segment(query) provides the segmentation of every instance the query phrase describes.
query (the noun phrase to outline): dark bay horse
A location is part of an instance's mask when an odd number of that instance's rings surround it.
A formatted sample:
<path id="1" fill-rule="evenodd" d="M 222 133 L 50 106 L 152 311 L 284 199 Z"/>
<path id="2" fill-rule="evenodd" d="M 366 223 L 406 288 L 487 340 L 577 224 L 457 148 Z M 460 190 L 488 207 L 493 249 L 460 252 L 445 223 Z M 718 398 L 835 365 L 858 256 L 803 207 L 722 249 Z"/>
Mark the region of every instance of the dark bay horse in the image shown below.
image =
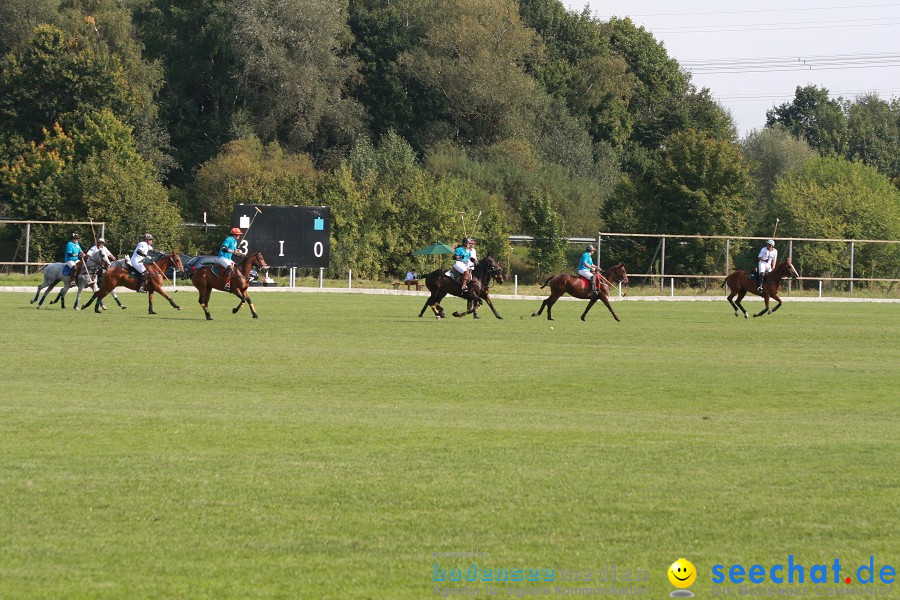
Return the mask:
<path id="1" fill-rule="evenodd" d="M 478 318 L 477 311 L 482 300 L 486 302 L 497 319 L 503 319 L 495 308 L 489 295 L 489 287 L 491 279 L 499 283 L 503 283 L 503 271 L 498 262 L 489 254 L 476 264 L 472 272 L 472 278 L 468 285 L 468 292 L 464 295 L 461 291 L 461 285 L 442 269 L 431 272 L 425 278 L 425 284 L 431 294 L 418 316 L 422 317 L 427 308 L 431 307 L 438 320 L 446 316 L 440 302 L 447 294 L 467 299 L 467 309 L 465 313 L 453 312 L 454 316 L 461 317 L 471 313 L 474 318 Z"/>
<path id="2" fill-rule="evenodd" d="M 148 314 L 156 314 L 153 308 L 153 294 L 158 293 L 168 300 L 171 306 L 177 310 L 181 310 L 180 306 L 163 290 L 163 284 L 166 278 L 165 273 L 174 266 L 178 272 L 185 270 L 177 251 L 163 256 L 154 262 L 147 265 L 147 272 L 144 277 L 145 288 L 148 293 Z M 137 290 L 137 280 L 131 273 L 130 266 L 111 266 L 104 275 L 99 291 L 94 293 L 87 306 L 96 299 L 95 312 L 99 313 L 101 309 L 101 300 L 113 291 L 116 287 L 123 286 L 133 290 Z"/>
<path id="3" fill-rule="evenodd" d="M 565 293 L 580 299 L 589 299 L 589 303 L 581 316 L 583 322 L 587 314 L 598 299 L 602 300 L 616 321 L 620 321 L 609 301 L 611 278 L 617 283 L 628 284 L 628 277 L 624 263 L 620 263 L 601 272 L 597 284 L 597 295 L 591 298 L 590 287 L 582 277 L 562 273 L 551 277 L 540 287 L 543 288 L 550 284 L 550 296 L 542 302 L 540 309 L 531 316 L 539 316 L 546 306 L 548 320 L 552 320 L 551 309 L 554 303 Z"/>
<path id="4" fill-rule="evenodd" d="M 727 277 L 723 285 L 727 285 L 730 292 L 727 298 L 734 311 L 735 317 L 739 316 L 738 308 L 743 314 L 744 318 L 748 318 L 748 314 L 741 304 L 741 300 L 749 293 L 762 296 L 765 302 L 765 308 L 752 316 L 757 317 L 777 311 L 782 306 L 782 301 L 778 294 L 782 278 L 786 276 L 800 277 L 793 266 L 790 257 L 779 264 L 770 272 L 766 274 L 762 293 L 757 291 L 758 281 L 750 278 L 749 273 L 743 270 L 736 270 Z M 774 298 L 778 304 L 770 310 L 769 305 L 769 298 Z"/>
<path id="5" fill-rule="evenodd" d="M 192 277 L 193 284 L 199 291 L 198 301 L 202 306 L 207 320 L 213 320 L 208 308 L 212 289 L 223 291 L 228 291 L 240 299 L 240 304 L 231 311 L 236 314 L 246 301 L 254 319 L 259 318 L 247 292 L 250 280 L 250 270 L 255 267 L 258 271 L 265 271 L 269 268 L 260 252 L 254 252 L 246 257 L 241 263 L 235 264 L 229 290 L 224 290 L 225 282 L 224 276 L 214 273 L 212 266 L 205 266 L 197 270 Z"/>

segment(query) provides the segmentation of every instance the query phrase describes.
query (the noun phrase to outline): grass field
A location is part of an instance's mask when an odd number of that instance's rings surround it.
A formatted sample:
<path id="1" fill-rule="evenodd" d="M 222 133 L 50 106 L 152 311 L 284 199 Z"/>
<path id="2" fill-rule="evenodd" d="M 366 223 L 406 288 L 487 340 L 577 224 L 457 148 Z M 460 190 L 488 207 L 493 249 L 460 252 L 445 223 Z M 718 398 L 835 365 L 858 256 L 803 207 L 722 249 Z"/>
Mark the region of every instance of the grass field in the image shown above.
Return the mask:
<path id="1" fill-rule="evenodd" d="M 606 565 L 647 571 L 647 592 L 658 599 L 672 591 L 665 570 L 682 555 L 697 565 L 696 595 L 709 598 L 711 565 L 785 563 L 790 553 L 803 564 L 889 564 L 899 567 L 900 481 L 900 305 L 786 303 L 774 317 L 737 320 L 726 303 L 617 303 L 621 324 L 597 306 L 585 324 L 578 319 L 583 303 L 558 303 L 554 323 L 528 317 L 537 302 L 497 301 L 503 320 L 437 320 L 417 317 L 423 298 L 298 294 L 256 294 L 259 321 L 229 313 L 232 301 L 216 293 L 210 306 L 216 321 L 204 322 L 194 294 L 180 292 L 181 313 L 159 301 L 156 316 L 147 316 L 145 296 L 125 295 L 129 309 L 97 314 L 28 306 L 29 294 L 0 293 L 2 393 L 0 417 L 0 598 L 434 598 L 433 562 L 442 567 L 573 569 L 598 571 Z M 432 559 L 432 553 L 475 549 L 488 556 Z"/>

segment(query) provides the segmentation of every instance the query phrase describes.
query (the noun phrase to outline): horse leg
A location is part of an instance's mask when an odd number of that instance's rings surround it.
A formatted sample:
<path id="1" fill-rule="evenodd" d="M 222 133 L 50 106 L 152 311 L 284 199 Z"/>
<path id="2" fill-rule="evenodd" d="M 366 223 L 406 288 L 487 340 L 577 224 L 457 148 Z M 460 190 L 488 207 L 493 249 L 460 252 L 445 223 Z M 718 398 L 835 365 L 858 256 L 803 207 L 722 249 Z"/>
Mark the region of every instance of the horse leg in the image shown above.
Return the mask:
<path id="1" fill-rule="evenodd" d="M 734 313 L 735 317 L 739 317 L 738 306 L 734 303 L 733 298 L 735 297 L 736 293 L 732 291 L 731 294 L 728 295 L 727 299 L 734 310 Z"/>
<path id="2" fill-rule="evenodd" d="M 156 292 L 163 296 L 170 304 L 175 309 L 180 311 L 181 307 L 164 291 L 162 287 L 157 280 L 154 280 L 153 286 L 149 292 L 150 304 L 150 309 L 152 312 L 152 294 Z"/>
<path id="3" fill-rule="evenodd" d="M 596 302 L 598 298 L 594 296 L 592 296 L 586 308 L 581 316 L 581 320 L 583 321 L 587 320 L 585 318 L 587 314 L 591 309 Z"/>
<path id="4" fill-rule="evenodd" d="M 73 309 L 77 311 L 81 309 L 79 307 L 80 297 L 83 291 L 84 287 L 80 282 L 77 288 L 76 296 L 74 304 Z"/>
<path id="5" fill-rule="evenodd" d="M 98 292 L 99 292 L 99 288 L 98 288 L 94 290 L 93 289 L 93 293 L 91 297 L 83 306 L 83 310 L 87 310 L 95 300 Z M 99 304 L 102 306 L 102 303 Z"/>
<path id="6" fill-rule="evenodd" d="M 237 314 L 237 313 L 241 308 L 245 302 L 244 293 L 236 287 L 232 289 L 232 293 L 237 296 L 241 300 L 237 307 L 233 308 L 233 314 Z"/>
<path id="7" fill-rule="evenodd" d="M 619 318 L 615 312 L 610 302 L 607 294 L 601 294 L 601 299 L 612 315 L 617 322 L 621 322 Z"/>
<path id="8" fill-rule="evenodd" d="M 769 297 L 765 290 L 764 290 L 763 294 L 763 298 L 765 303 L 765 308 L 758 313 L 754 314 L 754 318 L 770 313 L 769 304 Z"/>
<path id="9" fill-rule="evenodd" d="M 251 300 L 248 293 L 244 292 L 244 297 L 246 301 L 254 319 L 258 319 L 259 317 Z"/>
<path id="10" fill-rule="evenodd" d="M 489 294 L 485 293 L 483 297 L 485 301 L 486 302 L 496 318 L 502 320 L 502 318 L 497 311 L 494 306 L 489 296 Z"/>
<path id="11" fill-rule="evenodd" d="M 113 291 L 112 295 L 115 301 L 121 309 L 125 309 L 128 307 L 124 305 L 123 305 L 116 294 Z"/>
<path id="12" fill-rule="evenodd" d="M 59 281 L 59 280 L 55 281 L 47 287 L 45 289 L 44 293 L 39 302 L 37 309 L 40 309 L 46 299 L 48 295 Z"/>
<path id="13" fill-rule="evenodd" d="M 147 290 L 148 294 L 148 314 L 154 315 L 157 314 L 153 309 L 153 295 L 154 291 L 152 288 Z"/>
<path id="14" fill-rule="evenodd" d="M 777 304 L 771 311 L 772 314 L 778 310 L 782 304 L 782 301 L 778 295 L 779 294 L 775 294 L 772 296 L 777 302 Z"/>
<path id="15" fill-rule="evenodd" d="M 37 301 L 41 291 L 44 288 L 44 284 L 40 284 L 37 288 L 35 296 L 30 302 L 30 304 L 34 304 Z"/>
<path id="16" fill-rule="evenodd" d="M 748 313 L 744 308 L 741 303 L 742 299 L 746 296 L 746 291 L 742 288 L 738 294 L 735 304 L 736 304 L 743 314 L 744 318 L 747 319 L 748 317 Z"/>

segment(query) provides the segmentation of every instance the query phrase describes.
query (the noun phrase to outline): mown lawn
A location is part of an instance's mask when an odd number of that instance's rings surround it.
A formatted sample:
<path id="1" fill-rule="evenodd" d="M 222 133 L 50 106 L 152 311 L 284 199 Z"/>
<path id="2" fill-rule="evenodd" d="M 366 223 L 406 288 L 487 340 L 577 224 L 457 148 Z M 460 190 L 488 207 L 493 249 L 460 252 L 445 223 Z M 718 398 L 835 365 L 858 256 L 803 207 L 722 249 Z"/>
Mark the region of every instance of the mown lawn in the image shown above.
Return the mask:
<path id="1" fill-rule="evenodd" d="M 0 293 L 0 375 L 0 598 L 433 598 L 433 567 L 571 569 L 600 571 L 606 564 L 650 573 L 643 585 L 656 598 L 670 593 L 665 569 L 683 555 L 699 568 L 694 592 L 709 597 L 712 564 L 783 564 L 789 554 L 806 563 L 899 564 L 900 426 L 896 403 L 900 384 L 900 305 L 788 303 L 775 315 L 745 322 L 722 303 L 618 303 L 619 324 L 600 305 L 581 323 L 582 303 L 558 303 L 554 323 L 528 317 L 538 302 L 497 301 L 503 322 L 485 310 L 481 321 L 417 319 L 423 298 L 303 294 L 256 294 L 259 321 L 229 312 L 233 302 L 216 293 L 211 307 L 216 320 L 206 323 L 193 293 L 178 292 L 181 313 L 157 301 L 158 316 L 146 315 L 146 297 L 124 296 L 130 308 L 98 314 L 29 306 L 27 294 Z M 474 549 L 488 555 L 477 559 L 432 559 L 432 553 Z"/>

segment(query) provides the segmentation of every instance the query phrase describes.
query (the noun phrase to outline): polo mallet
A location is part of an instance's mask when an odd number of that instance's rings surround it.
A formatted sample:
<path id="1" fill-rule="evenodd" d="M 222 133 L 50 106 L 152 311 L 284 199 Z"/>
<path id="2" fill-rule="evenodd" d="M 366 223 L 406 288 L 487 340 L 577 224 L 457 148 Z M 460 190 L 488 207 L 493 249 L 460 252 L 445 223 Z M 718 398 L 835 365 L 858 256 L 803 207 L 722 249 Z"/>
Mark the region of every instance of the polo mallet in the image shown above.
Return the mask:
<path id="1" fill-rule="evenodd" d="M 458 211 L 458 215 L 459 214 L 461 219 L 464 232 L 464 237 L 468 237 L 467 231 L 466 230 L 465 219 L 465 215 L 464 211 Z"/>
<path id="2" fill-rule="evenodd" d="M 475 220 L 473 227 L 473 232 L 472 237 L 474 238 L 476 233 L 479 221 L 483 211 L 479 211 L 478 215 Z"/>
<path id="3" fill-rule="evenodd" d="M 776 224 L 773 232 L 772 239 L 774 240 L 777 230 L 778 224 L 780 220 L 779 218 L 776 218 Z"/>
<path id="4" fill-rule="evenodd" d="M 240 237 L 239 243 L 244 240 L 244 238 L 249 231 L 255 219 L 262 211 L 258 207 L 254 205 L 254 209 L 255 213 L 251 219 L 250 223 L 247 228 L 243 232 Z"/>

